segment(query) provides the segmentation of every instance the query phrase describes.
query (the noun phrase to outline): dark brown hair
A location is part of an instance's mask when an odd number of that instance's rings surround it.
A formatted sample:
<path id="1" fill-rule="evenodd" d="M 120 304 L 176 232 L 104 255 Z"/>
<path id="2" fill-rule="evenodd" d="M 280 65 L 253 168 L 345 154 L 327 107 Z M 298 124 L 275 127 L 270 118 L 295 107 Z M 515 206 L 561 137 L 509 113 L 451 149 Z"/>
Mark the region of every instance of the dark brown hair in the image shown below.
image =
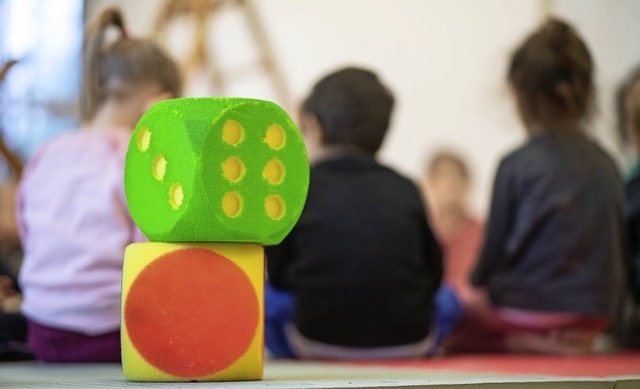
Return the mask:
<path id="1" fill-rule="evenodd" d="M 630 124 L 634 132 L 640 137 L 640 95 L 638 101 L 634 101 L 635 105 L 629 109 L 627 100 L 640 82 L 640 65 L 632 71 L 622 83 L 617 90 L 616 97 L 616 106 L 619 135 L 623 141 L 628 141 L 628 136 L 627 129 Z"/>
<path id="2" fill-rule="evenodd" d="M 593 83 L 594 64 L 589 50 L 577 32 L 567 23 L 557 19 L 550 19 L 537 30 L 525 39 L 512 56 L 508 72 L 508 81 L 514 87 L 518 102 L 520 112 L 525 124 L 540 124 L 547 128 L 568 120 L 577 121 L 588 119 L 595 107 L 595 89 Z"/>
<path id="3" fill-rule="evenodd" d="M 100 106 L 109 97 L 125 97 L 135 92 L 135 88 L 144 83 L 157 83 L 165 92 L 169 92 L 177 98 L 180 94 L 182 83 L 178 67 L 165 51 L 153 42 L 149 40 L 132 38 L 128 36 L 122 14 L 117 8 L 107 8 L 101 12 L 95 20 L 87 27 L 85 34 L 83 56 L 83 79 L 81 97 L 81 115 L 83 122 L 92 119 Z M 105 43 L 105 35 L 109 27 L 116 27 L 120 37 L 114 42 L 109 44 Z"/>
<path id="4" fill-rule="evenodd" d="M 333 72 L 316 83 L 303 105 L 303 112 L 315 115 L 322 129 L 324 137 L 324 143 L 328 145 L 341 145 L 354 147 L 366 153 L 374 154 L 380 148 L 389 125 L 394 103 L 394 98 L 392 94 L 380 81 L 375 73 L 365 69 L 349 67 Z"/>

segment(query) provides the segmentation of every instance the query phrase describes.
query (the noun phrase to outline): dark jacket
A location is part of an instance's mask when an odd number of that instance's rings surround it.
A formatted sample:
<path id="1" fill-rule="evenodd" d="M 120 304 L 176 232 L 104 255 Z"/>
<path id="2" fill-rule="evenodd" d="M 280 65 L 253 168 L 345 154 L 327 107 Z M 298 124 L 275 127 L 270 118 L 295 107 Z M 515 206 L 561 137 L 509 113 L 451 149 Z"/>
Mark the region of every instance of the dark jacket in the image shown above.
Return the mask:
<path id="1" fill-rule="evenodd" d="M 274 287 L 292 291 L 295 297 L 294 321 L 299 331 L 308 338 L 329 344 L 353 347 L 383 347 L 417 342 L 427 336 L 431 324 L 433 299 L 442 277 L 441 251 L 427 223 L 425 213 L 418 190 L 412 182 L 389 169 L 378 164 L 371 156 L 350 155 L 323 162 L 312 168 L 307 202 L 299 221 L 291 233 L 279 246 L 266 248 L 268 277 Z"/>
<path id="2" fill-rule="evenodd" d="M 625 290 L 624 261 L 624 226 L 623 213 L 624 201 L 622 180 L 611 158 L 599 147 L 579 132 L 535 137 L 501 161 L 496 177 L 490 215 L 486 228 L 485 244 L 472 279 L 474 284 L 487 286 L 494 305 L 524 309 L 554 312 L 568 312 L 609 319 L 614 314 Z"/>
<path id="3" fill-rule="evenodd" d="M 627 202 L 626 211 L 626 217 L 629 235 L 629 245 L 630 251 L 628 267 L 628 271 L 631 294 L 636 302 L 640 304 L 640 169 L 637 169 L 626 184 L 626 198 Z"/>

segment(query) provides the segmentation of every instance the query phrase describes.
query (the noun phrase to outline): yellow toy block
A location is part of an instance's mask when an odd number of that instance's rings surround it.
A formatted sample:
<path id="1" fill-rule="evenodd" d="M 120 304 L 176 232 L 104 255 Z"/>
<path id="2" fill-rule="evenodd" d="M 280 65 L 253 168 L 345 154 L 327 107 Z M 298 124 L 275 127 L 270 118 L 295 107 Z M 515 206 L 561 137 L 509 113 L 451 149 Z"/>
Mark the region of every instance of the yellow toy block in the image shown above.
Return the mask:
<path id="1" fill-rule="evenodd" d="M 125 378 L 135 381 L 217 381 L 260 380 L 263 374 L 264 310 L 264 251 L 261 246 L 249 243 L 171 243 L 150 242 L 130 244 L 125 251 L 122 291 L 122 361 Z"/>

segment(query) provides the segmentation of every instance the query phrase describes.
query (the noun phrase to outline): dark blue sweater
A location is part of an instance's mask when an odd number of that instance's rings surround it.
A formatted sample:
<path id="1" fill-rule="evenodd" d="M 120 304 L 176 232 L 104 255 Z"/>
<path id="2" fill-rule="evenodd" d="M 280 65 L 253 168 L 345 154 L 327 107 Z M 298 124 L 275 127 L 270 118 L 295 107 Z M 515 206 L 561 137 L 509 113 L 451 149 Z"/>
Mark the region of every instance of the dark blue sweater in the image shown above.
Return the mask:
<path id="1" fill-rule="evenodd" d="M 431 324 L 433 297 L 442 277 L 442 262 L 440 249 L 427 223 L 425 213 L 418 190 L 412 182 L 389 169 L 378 164 L 372 157 L 361 155 L 350 155 L 323 162 L 311 169 L 309 193 L 301 218 L 291 233 L 279 246 L 266 248 L 268 276 L 273 287 L 291 290 L 295 296 L 294 321 L 299 331 L 308 338 L 329 344 L 354 347 L 378 347 L 399 345 L 417 342 L 427 336 Z"/>
<path id="2" fill-rule="evenodd" d="M 568 312 L 609 319 L 614 313 L 625 289 L 624 252 L 625 230 L 623 216 L 624 198 L 622 180 L 611 158 L 601 149 L 580 132 L 535 137 L 501 161 L 496 178 L 490 214 L 486 228 L 485 244 L 472 280 L 477 285 L 487 285 L 492 302 L 496 305 L 523 309 L 556 312 Z"/>
<path id="3" fill-rule="evenodd" d="M 626 198 L 627 202 L 626 213 L 626 217 L 629 233 L 629 245 L 630 249 L 628 266 L 630 289 L 635 301 L 640 303 L 640 169 L 637 169 L 626 184 Z"/>

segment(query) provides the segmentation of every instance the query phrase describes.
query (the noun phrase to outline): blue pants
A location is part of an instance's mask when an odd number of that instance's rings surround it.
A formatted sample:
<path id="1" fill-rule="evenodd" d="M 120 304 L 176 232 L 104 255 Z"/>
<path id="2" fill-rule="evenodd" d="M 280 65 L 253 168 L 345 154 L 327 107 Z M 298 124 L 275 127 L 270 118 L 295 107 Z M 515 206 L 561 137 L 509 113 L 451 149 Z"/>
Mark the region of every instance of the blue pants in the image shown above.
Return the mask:
<path id="1" fill-rule="evenodd" d="M 295 358 L 296 356 L 286 336 L 285 327 L 292 322 L 294 302 L 294 295 L 286 290 L 274 289 L 267 280 L 265 286 L 265 345 L 274 357 L 283 358 Z M 461 304 L 451 287 L 443 284 L 438 290 L 434 298 L 435 306 L 435 313 L 433 327 L 436 332 L 434 345 L 426 356 L 433 356 L 441 344 L 454 330 L 462 318 L 463 312 Z"/>
<path id="2" fill-rule="evenodd" d="M 266 279 L 264 288 L 265 300 L 265 345 L 274 357 L 285 358 L 295 358 L 295 354 L 292 350 L 285 333 L 285 326 L 292 321 L 294 301 L 293 294 L 287 291 L 273 288 L 270 283 Z"/>

